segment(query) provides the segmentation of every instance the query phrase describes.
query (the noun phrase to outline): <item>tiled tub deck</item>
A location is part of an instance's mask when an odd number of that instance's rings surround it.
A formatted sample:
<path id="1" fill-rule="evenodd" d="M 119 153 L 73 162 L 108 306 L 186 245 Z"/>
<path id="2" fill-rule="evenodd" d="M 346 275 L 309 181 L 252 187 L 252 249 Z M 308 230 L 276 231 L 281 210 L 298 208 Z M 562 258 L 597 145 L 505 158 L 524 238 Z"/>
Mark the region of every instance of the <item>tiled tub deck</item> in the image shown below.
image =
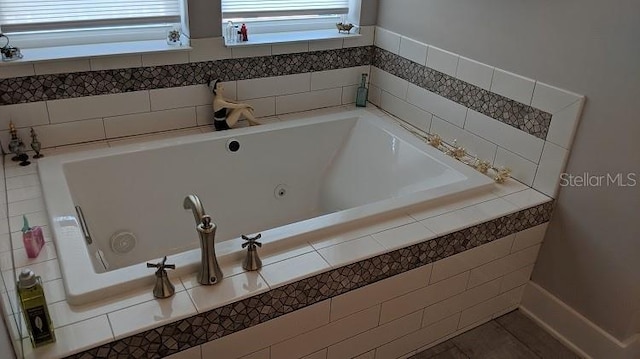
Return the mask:
<path id="1" fill-rule="evenodd" d="M 151 285 L 136 292 L 83 306 L 70 306 L 66 301 L 56 254 L 47 225 L 37 174 L 37 163 L 23 168 L 6 159 L 5 166 L 10 231 L 17 267 L 30 267 L 42 276 L 58 340 L 55 344 L 34 350 L 26 337 L 22 341 L 25 357 L 41 358 L 70 356 L 80 358 L 126 357 L 225 358 L 350 358 L 362 355 L 378 358 L 397 358 L 437 343 L 517 307 L 533 267 L 552 209 L 552 199 L 513 180 L 475 197 L 454 198 L 352 225 L 339 233 L 310 237 L 307 242 L 283 253 L 277 248 L 263 248 L 261 255 L 265 265 L 260 272 L 244 272 L 240 263 L 224 264 L 225 281 L 212 287 L 200 286 L 193 275 L 172 278 L 177 294 L 169 300 L 154 300 Z M 33 225 L 45 225 L 46 247 L 37 259 L 28 261 L 22 247 L 20 231 L 22 214 L 27 214 Z M 4 278 L 11 287 L 13 275 L 11 270 L 2 269 Z M 86 146 L 117 145 L 113 142 Z"/>

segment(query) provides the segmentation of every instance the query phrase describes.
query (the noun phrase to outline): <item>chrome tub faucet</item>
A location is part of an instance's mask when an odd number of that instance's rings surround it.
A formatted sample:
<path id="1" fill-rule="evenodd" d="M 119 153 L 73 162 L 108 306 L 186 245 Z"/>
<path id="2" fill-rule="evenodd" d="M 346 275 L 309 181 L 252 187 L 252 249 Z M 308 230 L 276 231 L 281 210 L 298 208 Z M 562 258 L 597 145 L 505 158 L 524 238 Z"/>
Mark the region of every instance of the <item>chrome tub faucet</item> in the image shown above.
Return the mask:
<path id="1" fill-rule="evenodd" d="M 216 225 L 211 221 L 211 217 L 205 214 L 204 208 L 198 196 L 194 195 L 190 195 L 185 198 L 183 205 L 184 209 L 191 209 L 193 213 L 196 224 L 196 228 L 200 237 L 201 259 L 201 263 L 198 275 L 198 280 L 200 284 L 207 285 L 212 285 L 220 282 L 223 278 L 223 274 L 219 266 L 215 251 L 215 241 Z"/>

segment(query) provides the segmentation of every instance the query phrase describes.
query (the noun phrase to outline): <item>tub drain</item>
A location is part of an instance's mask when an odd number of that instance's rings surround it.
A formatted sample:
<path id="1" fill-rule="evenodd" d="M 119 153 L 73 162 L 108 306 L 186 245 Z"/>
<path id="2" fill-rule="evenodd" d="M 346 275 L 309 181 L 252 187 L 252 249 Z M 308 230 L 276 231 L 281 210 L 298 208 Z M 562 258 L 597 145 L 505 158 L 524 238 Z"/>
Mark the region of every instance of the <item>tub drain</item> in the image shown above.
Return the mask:
<path id="1" fill-rule="evenodd" d="M 111 249 L 116 253 L 120 254 L 124 254 L 130 252 L 135 247 L 136 243 L 136 238 L 134 234 L 130 232 L 126 231 L 122 231 L 116 233 L 112 236 L 110 241 L 111 243 Z"/>
<path id="2" fill-rule="evenodd" d="M 274 196 L 278 199 L 284 198 L 287 195 L 288 191 L 288 187 L 286 186 L 287 185 L 281 184 L 277 186 L 276 187 L 274 191 Z"/>

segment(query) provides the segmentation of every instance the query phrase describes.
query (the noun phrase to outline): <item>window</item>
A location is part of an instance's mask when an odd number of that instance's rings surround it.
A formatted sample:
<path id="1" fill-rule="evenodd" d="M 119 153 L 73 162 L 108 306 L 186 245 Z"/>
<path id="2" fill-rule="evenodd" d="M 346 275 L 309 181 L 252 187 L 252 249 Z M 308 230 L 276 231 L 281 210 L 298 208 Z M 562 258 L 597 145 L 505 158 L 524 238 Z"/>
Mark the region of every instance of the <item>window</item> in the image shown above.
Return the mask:
<path id="1" fill-rule="evenodd" d="M 26 48 L 37 47 L 145 40 L 160 40 L 165 38 L 168 30 L 173 26 L 181 25 L 185 13 L 181 0 L 28 0 L 0 0 L 0 30 L 11 37 L 11 43 L 17 46 Z"/>
<path id="2" fill-rule="evenodd" d="M 236 23 L 250 23 L 252 33 L 268 33 L 294 31 L 316 30 L 334 28 L 336 22 L 342 21 L 349 12 L 349 0 L 265 0 L 261 1 L 249 0 L 222 0 L 222 8 L 223 28 L 228 21 Z"/>

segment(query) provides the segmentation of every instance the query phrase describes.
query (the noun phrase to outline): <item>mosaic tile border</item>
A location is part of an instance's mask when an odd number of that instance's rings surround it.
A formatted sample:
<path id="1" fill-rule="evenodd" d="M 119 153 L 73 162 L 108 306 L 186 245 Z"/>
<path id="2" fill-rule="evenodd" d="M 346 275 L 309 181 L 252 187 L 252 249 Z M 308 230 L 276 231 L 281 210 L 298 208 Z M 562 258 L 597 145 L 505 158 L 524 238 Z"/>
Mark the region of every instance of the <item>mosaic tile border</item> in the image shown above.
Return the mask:
<path id="1" fill-rule="evenodd" d="M 321 51 L 246 58 L 228 59 L 214 61 L 121 69 L 30 76 L 4 79 L 0 80 L 0 105 L 6 105 L 86 96 L 110 94 L 164 88 L 206 84 L 210 78 L 219 78 L 224 81 L 230 81 L 277 76 L 370 65 L 373 47 L 365 46 Z"/>
<path id="2" fill-rule="evenodd" d="M 67 357 L 75 359 L 118 358 L 155 358 L 167 356 L 239 331 L 347 292 L 476 247 L 549 221 L 554 207 L 554 201 L 545 203 L 443 236 L 325 272 L 207 312 L 125 338 Z"/>
<path id="3" fill-rule="evenodd" d="M 457 103 L 507 124 L 539 138 L 546 139 L 552 116 L 551 114 L 481 88 L 407 59 L 401 56 L 377 47 L 374 47 L 372 65 L 418 86 Z"/>

